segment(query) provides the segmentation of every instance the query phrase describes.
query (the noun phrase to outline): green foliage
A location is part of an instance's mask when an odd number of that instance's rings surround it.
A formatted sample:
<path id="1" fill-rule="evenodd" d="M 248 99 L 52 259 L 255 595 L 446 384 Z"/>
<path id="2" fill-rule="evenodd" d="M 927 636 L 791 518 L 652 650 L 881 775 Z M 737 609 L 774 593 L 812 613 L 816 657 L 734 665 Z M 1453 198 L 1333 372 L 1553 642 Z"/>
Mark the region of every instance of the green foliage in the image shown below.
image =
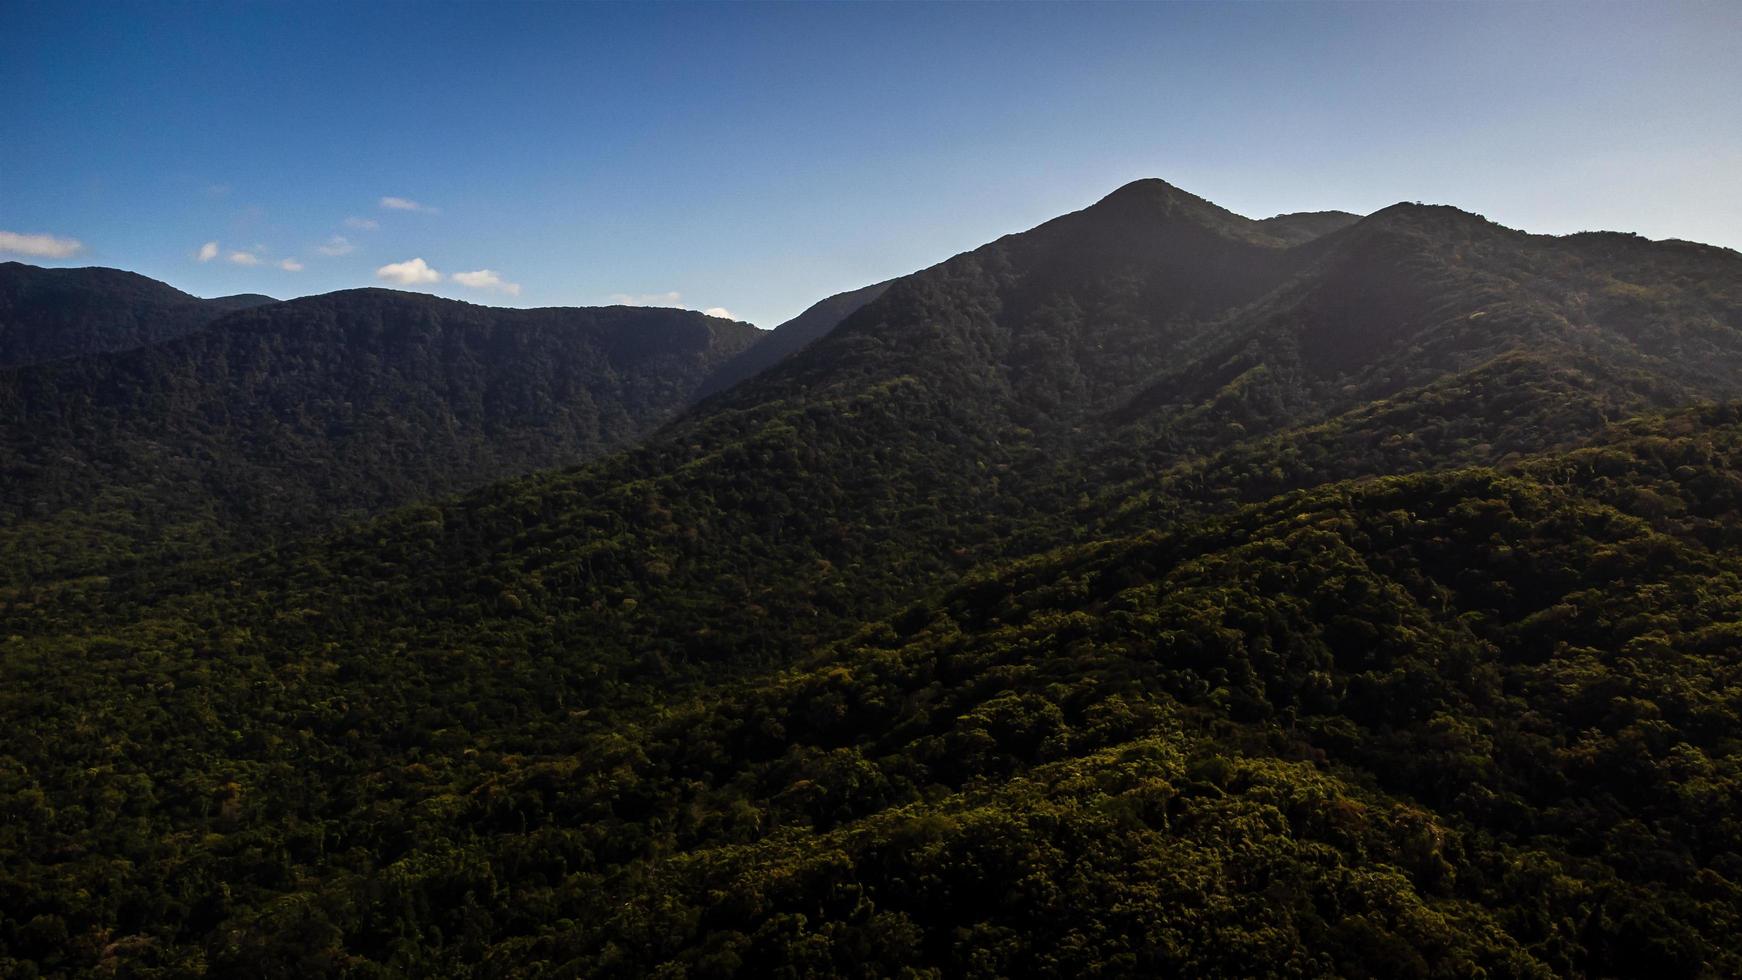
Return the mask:
<path id="1" fill-rule="evenodd" d="M 194 331 L 230 312 L 275 302 L 269 297 L 252 294 L 202 300 L 140 275 L 104 268 L 44 269 L 12 261 L 0 263 L 0 370 L 68 357 L 132 349 L 164 341 Z"/>
<path id="2" fill-rule="evenodd" d="M 540 468 L 576 463 L 641 437 L 686 405 L 710 370 L 760 337 L 756 329 L 685 311 L 652 309 L 502 310 L 384 290 L 358 290 L 244 310 L 178 339 L 118 354 L 61 360 L 0 373 L 0 459 L 1 581 L 22 582 L 94 574 L 247 548 Z"/>
<path id="3" fill-rule="evenodd" d="M 198 628 L 191 609 L 109 635 L 15 640 L 7 649 L 6 717 L 32 717 L 56 738 L 9 737 L 5 786 L 10 956 L 73 968 L 198 962 L 220 972 L 517 974 L 560 966 L 592 976 L 665 972 L 1052 975 L 1085 970 L 1233 975 L 1522 976 L 1606 971 L 1694 976 L 1733 973 L 1742 820 L 1737 728 L 1742 692 L 1729 625 L 1742 620 L 1737 484 L 1742 422 L 1724 411 L 1638 423 L 1586 449 L 1529 460 L 1512 476 L 1481 470 L 1325 485 L 1200 523 L 997 564 L 817 652 L 803 665 L 697 687 L 603 671 L 592 646 L 537 648 L 511 607 L 462 632 L 416 616 L 373 645 L 385 617 L 309 633 L 312 612 Z M 119 953 L 95 936 L 141 936 Z"/>

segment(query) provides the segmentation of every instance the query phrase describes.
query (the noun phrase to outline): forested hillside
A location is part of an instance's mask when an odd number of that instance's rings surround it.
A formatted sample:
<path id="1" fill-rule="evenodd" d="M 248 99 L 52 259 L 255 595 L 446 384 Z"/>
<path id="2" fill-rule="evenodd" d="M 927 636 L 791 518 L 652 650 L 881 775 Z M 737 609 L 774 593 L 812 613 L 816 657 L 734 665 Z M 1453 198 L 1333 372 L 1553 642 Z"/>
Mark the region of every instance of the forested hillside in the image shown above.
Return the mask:
<path id="1" fill-rule="evenodd" d="M 119 353 L 67 359 L 0 372 L 0 551 L 7 560 L 0 581 L 41 581 L 259 544 L 536 469 L 578 462 L 643 436 L 687 405 L 711 370 L 761 337 L 756 328 L 687 311 L 644 308 L 506 310 L 383 290 L 356 290 L 239 311 L 175 340 Z"/>
<path id="2" fill-rule="evenodd" d="M 197 298 L 141 275 L 106 268 L 45 269 L 12 261 L 0 263 L 0 369 L 80 355 L 141 347 L 191 332 L 227 313 L 274 302 L 271 297 L 249 294 L 210 299 Z"/>
<path id="3" fill-rule="evenodd" d="M 22 580 L 0 592 L 0 711 L 33 722 L 0 736 L 0 958 L 20 975 L 476 976 L 1728 976 L 1742 972 L 1731 938 L 1742 924 L 1742 415 L 1724 401 L 1742 392 L 1742 255 L 1620 235 L 1530 236 L 1451 209 L 1401 205 L 1370 216 L 1251 221 L 1153 180 L 1085 209 L 899 280 L 798 351 L 622 452 L 232 558 L 119 566 L 101 578 Z"/>

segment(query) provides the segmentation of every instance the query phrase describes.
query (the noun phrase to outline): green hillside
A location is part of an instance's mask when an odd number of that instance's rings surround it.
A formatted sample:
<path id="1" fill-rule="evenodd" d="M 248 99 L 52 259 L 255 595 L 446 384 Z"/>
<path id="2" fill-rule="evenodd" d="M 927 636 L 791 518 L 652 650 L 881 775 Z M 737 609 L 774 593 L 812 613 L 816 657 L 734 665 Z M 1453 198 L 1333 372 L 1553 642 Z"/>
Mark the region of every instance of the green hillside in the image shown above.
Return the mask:
<path id="1" fill-rule="evenodd" d="M 357 290 L 240 311 L 178 339 L 121 353 L 73 358 L 0 372 L 0 554 L 8 559 L 0 581 L 25 582 L 114 570 L 263 543 L 533 470 L 577 462 L 631 442 L 678 413 L 713 369 L 760 338 L 755 328 L 686 311 L 636 308 L 504 310 L 384 290 Z"/>
<path id="2" fill-rule="evenodd" d="M 16 262 L 0 262 L 0 370 L 67 357 L 142 347 L 189 333 L 228 313 L 276 302 L 271 297 L 249 294 L 209 299 L 195 297 L 143 276 L 106 268 L 45 269 Z"/>

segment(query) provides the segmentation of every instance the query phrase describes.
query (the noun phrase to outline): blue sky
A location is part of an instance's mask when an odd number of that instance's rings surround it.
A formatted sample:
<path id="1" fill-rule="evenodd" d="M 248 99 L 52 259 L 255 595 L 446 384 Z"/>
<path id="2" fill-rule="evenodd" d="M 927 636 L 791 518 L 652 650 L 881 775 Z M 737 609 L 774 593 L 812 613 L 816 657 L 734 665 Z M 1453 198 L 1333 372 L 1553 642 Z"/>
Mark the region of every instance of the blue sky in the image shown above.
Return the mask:
<path id="1" fill-rule="evenodd" d="M 919 268 L 1091 202 L 1127 180 L 1154 175 L 1250 216 L 1333 208 L 1366 213 L 1403 199 L 1455 204 L 1515 227 L 1554 233 L 1603 228 L 1742 246 L 1742 3 L 1676 4 L 632 5 L 433 3 L 81 4 L 0 2 L 0 259 L 129 268 L 204 296 L 255 290 L 282 297 L 386 283 L 499 305 L 583 305 L 632 300 L 712 309 L 771 327 L 820 297 Z"/>

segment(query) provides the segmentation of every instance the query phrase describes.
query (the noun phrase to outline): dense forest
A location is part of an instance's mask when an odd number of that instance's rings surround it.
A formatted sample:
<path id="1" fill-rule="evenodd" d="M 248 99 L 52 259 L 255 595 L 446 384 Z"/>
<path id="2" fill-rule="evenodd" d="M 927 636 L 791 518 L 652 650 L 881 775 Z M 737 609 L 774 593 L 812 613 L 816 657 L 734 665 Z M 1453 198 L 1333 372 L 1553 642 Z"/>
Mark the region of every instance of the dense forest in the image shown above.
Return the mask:
<path id="1" fill-rule="evenodd" d="M 400 370 L 426 352 L 528 342 L 485 311 L 370 292 L 276 304 L 219 321 L 232 333 L 9 375 L 8 406 L 79 402 L 5 436 L 39 453 L 2 486 L 13 567 L 0 601 L 0 969 L 17 976 L 989 976 L 1130 975 L 1382 977 L 1738 976 L 1742 904 L 1742 408 L 1742 255 L 1615 234 L 1534 237 L 1446 207 L 1245 219 L 1160 182 L 1144 180 L 1083 210 L 842 301 L 758 373 L 593 460 L 419 502 L 327 531 L 279 535 L 241 525 L 219 547 L 116 556 L 117 538 L 32 538 L 25 511 L 73 478 L 52 451 L 122 475 L 169 436 L 202 447 L 274 391 L 322 390 L 369 355 Z M 139 510 L 214 471 L 192 454 L 186 469 L 114 479 L 104 514 Z M 343 431 L 292 427 L 295 467 L 322 475 L 356 473 Z M 303 352 L 260 370 L 226 352 L 222 376 L 175 367 L 174 344 L 266 349 Z M 455 368 L 452 356 L 358 418 L 385 426 Z M 561 412 L 592 390 L 537 375 L 517 382 Z M 230 378 L 255 378 L 221 414 L 199 399 Z M 169 405 L 161 431 L 132 428 L 143 404 Z M 725 364 L 726 328 L 694 315 Z M 345 327 L 364 300 L 378 315 Z"/>
<path id="2" fill-rule="evenodd" d="M 504 310 L 386 290 L 355 290 L 247 309 L 164 343 L 0 371 L 0 556 L 7 558 L 0 582 L 106 573 L 122 566 L 157 564 L 299 533 L 542 468 L 574 463 L 627 444 L 665 422 L 696 397 L 703 378 L 763 336 L 754 327 L 680 310 L 641 308 Z"/>
<path id="3" fill-rule="evenodd" d="M 89 354 L 125 350 L 165 341 L 199 329 L 224 314 L 274 302 L 270 297 L 248 294 L 212 299 L 200 299 L 151 279 L 128 272 L 106 268 L 45 269 L 12 261 L 0 263 L 0 369 Z"/>

